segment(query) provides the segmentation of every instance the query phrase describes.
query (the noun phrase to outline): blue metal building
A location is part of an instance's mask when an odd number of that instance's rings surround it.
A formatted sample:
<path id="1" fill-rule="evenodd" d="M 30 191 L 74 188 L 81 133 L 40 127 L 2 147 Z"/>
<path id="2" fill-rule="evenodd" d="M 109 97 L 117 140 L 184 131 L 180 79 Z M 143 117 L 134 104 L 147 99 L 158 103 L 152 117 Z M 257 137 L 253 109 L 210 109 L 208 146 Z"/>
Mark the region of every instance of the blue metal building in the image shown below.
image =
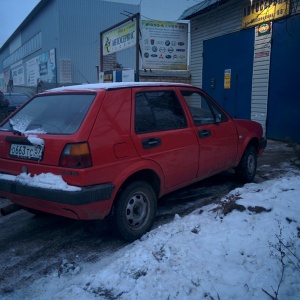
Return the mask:
<path id="1" fill-rule="evenodd" d="M 99 0 L 41 0 L 38 4 L 0 49 L 0 90 L 6 90 L 8 85 L 35 86 L 46 83 L 51 84 L 67 84 L 93 82 L 98 81 L 97 74 L 97 67 L 99 63 L 100 32 L 105 29 L 127 18 L 123 12 L 129 12 L 133 14 L 140 12 L 140 6 Z M 111 62 L 129 68 L 133 68 L 135 63 L 134 49 L 129 49 L 118 53 L 113 57 Z"/>

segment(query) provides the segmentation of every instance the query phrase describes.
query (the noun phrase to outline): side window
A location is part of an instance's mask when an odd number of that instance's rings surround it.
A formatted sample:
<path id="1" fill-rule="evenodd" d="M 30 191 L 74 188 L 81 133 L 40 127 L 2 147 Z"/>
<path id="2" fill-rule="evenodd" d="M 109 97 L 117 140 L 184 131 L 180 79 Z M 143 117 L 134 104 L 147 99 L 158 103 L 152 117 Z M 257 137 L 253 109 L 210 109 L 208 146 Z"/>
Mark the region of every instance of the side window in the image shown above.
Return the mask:
<path id="1" fill-rule="evenodd" d="M 200 125 L 211 124 L 218 122 L 223 122 L 227 121 L 227 117 L 218 106 L 209 99 L 200 93 L 194 91 L 183 90 L 181 93 L 185 100 L 188 106 L 194 121 L 195 125 L 200 126 Z"/>
<path id="2" fill-rule="evenodd" d="M 144 133 L 158 131 L 171 130 L 183 128 L 187 127 L 187 122 L 183 110 L 179 101 L 174 91 L 151 91 L 147 92 L 140 92 L 136 94 L 135 99 L 135 132 L 141 134 L 139 133 Z"/>

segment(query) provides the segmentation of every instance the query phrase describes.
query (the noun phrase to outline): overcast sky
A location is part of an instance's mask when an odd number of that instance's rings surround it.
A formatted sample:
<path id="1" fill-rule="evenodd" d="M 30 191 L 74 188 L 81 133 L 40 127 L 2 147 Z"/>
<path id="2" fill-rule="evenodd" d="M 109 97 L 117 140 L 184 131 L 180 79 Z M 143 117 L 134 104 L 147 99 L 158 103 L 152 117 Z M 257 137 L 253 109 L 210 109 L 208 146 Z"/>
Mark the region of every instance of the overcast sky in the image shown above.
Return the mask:
<path id="1" fill-rule="evenodd" d="M 5 42 L 17 28 L 31 11 L 34 7 L 38 4 L 39 0 L 0 0 L 0 6 L 1 16 L 0 18 L 1 22 L 0 31 L 0 46 L 2 46 Z"/>
<path id="2" fill-rule="evenodd" d="M 0 0 L 1 21 L 0 32 L 0 48 L 5 42 L 12 34 L 32 10 L 39 2 L 41 0 Z M 145 17 L 159 20 L 172 21 L 177 20 L 183 11 L 190 6 L 197 4 L 200 0 L 114 0 L 114 2 L 119 2 L 135 4 L 141 4 L 142 10 L 142 15 Z"/>

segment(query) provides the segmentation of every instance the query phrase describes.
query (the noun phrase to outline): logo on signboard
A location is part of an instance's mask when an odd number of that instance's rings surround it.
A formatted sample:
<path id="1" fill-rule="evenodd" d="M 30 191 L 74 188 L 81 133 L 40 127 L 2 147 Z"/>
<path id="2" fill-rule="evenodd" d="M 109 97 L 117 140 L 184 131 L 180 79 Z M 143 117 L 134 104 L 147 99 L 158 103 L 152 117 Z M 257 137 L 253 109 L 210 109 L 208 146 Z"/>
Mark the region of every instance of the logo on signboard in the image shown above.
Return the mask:
<path id="1" fill-rule="evenodd" d="M 107 53 L 111 52 L 110 51 L 110 40 L 107 36 L 106 38 L 105 43 L 105 48 Z"/>
<path id="2" fill-rule="evenodd" d="M 270 23 L 264 23 L 258 26 L 258 35 L 261 36 L 267 34 L 269 34 L 271 30 L 271 28 Z"/>

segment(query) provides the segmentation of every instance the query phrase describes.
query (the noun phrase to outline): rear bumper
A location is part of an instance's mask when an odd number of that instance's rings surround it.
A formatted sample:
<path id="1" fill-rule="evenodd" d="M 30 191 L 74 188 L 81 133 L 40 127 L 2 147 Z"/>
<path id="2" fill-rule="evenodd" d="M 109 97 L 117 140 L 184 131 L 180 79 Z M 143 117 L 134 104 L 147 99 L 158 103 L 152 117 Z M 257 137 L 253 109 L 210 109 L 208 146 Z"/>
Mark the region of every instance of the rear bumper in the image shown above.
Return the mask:
<path id="1" fill-rule="evenodd" d="M 110 183 L 85 187 L 81 187 L 81 190 L 77 191 L 56 190 L 22 184 L 22 183 L 12 180 L 2 179 L 0 176 L 0 196 L 7 198 L 13 202 L 22 206 L 55 214 L 71 218 L 82 219 L 100 219 L 104 217 L 106 213 L 106 209 L 111 198 L 114 189 L 114 185 Z"/>
<path id="2" fill-rule="evenodd" d="M 88 204 L 96 202 L 110 199 L 114 188 L 114 184 L 104 184 L 87 187 L 82 187 L 80 191 L 70 191 L 49 189 L 41 188 L 41 187 L 25 185 L 19 182 L 12 181 L 8 180 L 4 180 L 0 178 L 0 194 L 2 190 L 3 191 L 13 194 L 54 202 L 63 204 L 74 205 L 79 205 Z"/>

